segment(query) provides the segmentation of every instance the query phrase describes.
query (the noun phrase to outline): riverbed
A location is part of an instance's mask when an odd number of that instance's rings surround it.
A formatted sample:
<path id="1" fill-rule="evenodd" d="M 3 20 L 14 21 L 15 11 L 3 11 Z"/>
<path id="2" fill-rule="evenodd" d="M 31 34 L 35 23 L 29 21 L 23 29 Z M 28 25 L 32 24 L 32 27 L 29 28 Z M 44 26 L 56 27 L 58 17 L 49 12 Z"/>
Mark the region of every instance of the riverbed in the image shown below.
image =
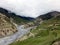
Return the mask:
<path id="1" fill-rule="evenodd" d="M 5 38 L 0 38 L 0 45 L 8 45 L 20 38 L 26 34 L 30 32 L 31 27 L 27 28 L 24 28 L 24 25 L 20 25 L 22 26 L 17 26 L 18 32 L 10 36 L 4 37 Z"/>

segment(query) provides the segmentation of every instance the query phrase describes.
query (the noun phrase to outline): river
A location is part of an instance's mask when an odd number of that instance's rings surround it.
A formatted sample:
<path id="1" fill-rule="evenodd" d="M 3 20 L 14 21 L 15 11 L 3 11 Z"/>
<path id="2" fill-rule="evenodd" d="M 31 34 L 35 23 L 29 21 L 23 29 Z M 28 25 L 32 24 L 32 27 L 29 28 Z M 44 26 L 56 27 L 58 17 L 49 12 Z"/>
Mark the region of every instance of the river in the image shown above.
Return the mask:
<path id="1" fill-rule="evenodd" d="M 8 45 L 15 41 L 16 40 L 20 38 L 29 32 L 30 32 L 31 26 L 30 28 L 26 28 L 25 30 L 24 25 L 19 26 L 17 27 L 18 31 L 18 32 L 10 36 L 4 37 L 5 38 L 0 38 L 0 45 Z"/>

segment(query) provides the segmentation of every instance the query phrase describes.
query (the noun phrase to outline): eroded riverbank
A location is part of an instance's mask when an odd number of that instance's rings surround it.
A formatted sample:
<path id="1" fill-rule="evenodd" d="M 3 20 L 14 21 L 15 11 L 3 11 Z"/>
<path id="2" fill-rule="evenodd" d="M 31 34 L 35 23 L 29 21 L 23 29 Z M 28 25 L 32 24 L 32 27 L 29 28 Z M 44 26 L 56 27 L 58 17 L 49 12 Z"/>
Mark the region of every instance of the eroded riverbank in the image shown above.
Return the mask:
<path id="1" fill-rule="evenodd" d="M 17 27 L 18 31 L 18 32 L 13 35 L 6 37 L 0 39 L 0 45 L 8 45 L 13 42 L 17 39 L 21 38 L 21 37 L 30 32 L 30 29 L 33 27 L 26 28 L 25 30 L 24 25 L 22 25 Z"/>

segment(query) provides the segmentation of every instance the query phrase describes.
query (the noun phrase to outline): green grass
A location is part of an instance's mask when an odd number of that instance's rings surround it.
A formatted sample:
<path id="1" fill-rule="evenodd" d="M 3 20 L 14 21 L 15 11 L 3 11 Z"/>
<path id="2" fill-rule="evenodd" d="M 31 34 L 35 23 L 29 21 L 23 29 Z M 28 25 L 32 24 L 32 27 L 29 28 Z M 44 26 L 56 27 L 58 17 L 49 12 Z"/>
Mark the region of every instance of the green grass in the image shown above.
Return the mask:
<path id="1" fill-rule="evenodd" d="M 19 24 L 24 24 L 28 22 L 29 22 L 29 20 L 21 18 L 20 17 L 16 15 L 12 15 L 11 18 L 15 20 L 13 20 L 16 24 L 21 25 Z"/>
<path id="2" fill-rule="evenodd" d="M 45 35 L 41 35 L 41 36 L 39 35 L 33 38 L 30 38 L 23 41 L 21 41 L 22 42 L 18 41 L 18 42 L 15 42 L 10 45 L 50 45 L 56 39 L 60 38 L 60 31 L 59 30 L 56 30 L 56 31 L 49 31 L 50 33 L 46 35 L 46 34 Z M 39 37 L 40 36 L 40 37 Z"/>
<path id="3" fill-rule="evenodd" d="M 30 31 L 32 32 L 31 33 L 35 34 L 35 37 L 31 37 L 23 41 L 18 41 L 11 44 L 9 45 L 51 45 L 51 43 L 55 40 L 60 38 L 60 16 L 59 18 L 57 17 L 58 18 L 54 18 L 47 20 L 46 20 L 35 29 Z"/>

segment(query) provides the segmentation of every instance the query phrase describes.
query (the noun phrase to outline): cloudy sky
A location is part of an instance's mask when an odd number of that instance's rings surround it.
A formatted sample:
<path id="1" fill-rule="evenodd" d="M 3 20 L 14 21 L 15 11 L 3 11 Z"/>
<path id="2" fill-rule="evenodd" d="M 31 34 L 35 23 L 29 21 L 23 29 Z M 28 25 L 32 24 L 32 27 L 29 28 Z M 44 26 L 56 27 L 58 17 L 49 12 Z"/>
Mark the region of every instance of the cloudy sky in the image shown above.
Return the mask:
<path id="1" fill-rule="evenodd" d="M 34 17 L 34 18 L 39 16 L 40 15 L 47 13 L 51 11 L 60 11 L 60 0 L 0 0 L 0 7 L 4 8 L 8 10 L 17 14 L 18 15 L 29 17 Z"/>

